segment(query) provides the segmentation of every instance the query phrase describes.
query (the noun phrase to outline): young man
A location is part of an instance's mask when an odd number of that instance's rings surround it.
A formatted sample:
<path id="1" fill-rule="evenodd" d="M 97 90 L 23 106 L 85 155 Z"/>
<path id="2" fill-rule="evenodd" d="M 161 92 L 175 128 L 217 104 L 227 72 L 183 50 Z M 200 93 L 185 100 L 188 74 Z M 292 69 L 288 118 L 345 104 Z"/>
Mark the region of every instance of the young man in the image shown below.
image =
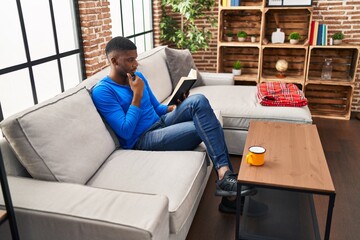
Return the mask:
<path id="1" fill-rule="evenodd" d="M 95 86 L 92 91 L 93 100 L 98 110 L 116 134 L 122 147 L 126 149 L 151 150 L 159 151 L 174 150 L 193 150 L 203 141 L 219 178 L 216 182 L 216 195 L 226 197 L 236 196 L 237 188 L 236 174 L 234 174 L 224 139 L 223 131 L 207 99 L 201 94 L 186 96 L 178 100 L 178 104 L 169 106 L 160 104 L 152 92 L 146 79 L 137 69 L 137 49 L 134 43 L 123 37 L 114 37 L 107 45 L 105 51 L 111 67 L 110 73 Z M 230 204 L 224 197 L 222 202 Z M 249 194 L 255 190 L 248 189 Z"/>

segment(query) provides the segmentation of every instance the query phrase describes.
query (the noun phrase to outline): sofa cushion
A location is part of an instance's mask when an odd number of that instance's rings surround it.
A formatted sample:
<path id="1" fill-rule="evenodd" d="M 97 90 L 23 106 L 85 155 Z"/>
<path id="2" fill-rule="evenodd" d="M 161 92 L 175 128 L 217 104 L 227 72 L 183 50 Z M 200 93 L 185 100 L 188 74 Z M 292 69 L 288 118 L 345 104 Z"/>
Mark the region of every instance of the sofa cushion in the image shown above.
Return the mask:
<path id="1" fill-rule="evenodd" d="M 169 223 L 168 200 L 165 196 L 144 194 L 139 194 L 95 188 L 77 184 L 52 182 L 35 180 L 16 177 L 9 177 L 9 187 L 11 191 L 13 202 L 15 208 L 17 225 L 22 239 L 45 240 L 117 240 L 121 239 L 132 240 L 142 239 L 143 240 L 160 240 L 169 239 Z M 12 239 L 4 237 L 4 230 L 10 229 L 4 224 L 0 229 L 1 240 Z M 0 190 L 0 206 L 4 204 Z"/>
<path id="2" fill-rule="evenodd" d="M 256 86 L 202 86 L 192 89 L 191 94 L 202 93 L 208 98 L 213 109 L 220 110 L 223 118 L 223 129 L 230 129 L 247 130 L 249 126 L 249 122 L 252 120 L 281 121 L 300 123 L 312 123 L 312 119 L 310 111 L 308 107 L 272 107 L 259 105 L 256 95 L 257 91 Z"/>
<path id="3" fill-rule="evenodd" d="M 191 69 L 193 69 L 198 70 L 195 64 L 191 54 L 189 50 L 187 49 L 182 50 L 167 48 L 165 48 L 166 58 L 166 60 L 171 79 L 172 85 L 172 89 L 174 89 L 182 76 L 188 76 L 189 73 Z M 201 76 L 197 70 L 197 80 L 193 87 L 203 85 Z"/>
<path id="4" fill-rule="evenodd" d="M 170 232 L 175 233 L 179 232 L 186 221 L 196 203 L 196 200 L 201 192 L 201 188 L 206 182 L 207 166 L 208 168 L 206 153 L 193 151 L 145 151 L 123 150 L 116 150 L 103 165 L 92 179 L 88 183 L 89 186 L 101 188 L 141 193 L 158 194 L 167 196 L 169 200 L 170 224 Z"/>
<path id="5" fill-rule="evenodd" d="M 167 68 L 165 52 L 164 50 L 167 46 L 159 46 L 143 53 L 138 56 L 137 60 L 139 65 L 137 70 L 141 72 L 145 77 L 148 81 L 151 88 L 154 94 L 157 98 L 159 102 L 163 102 L 167 97 L 171 95 L 172 91 L 172 85 L 170 76 Z"/>
<path id="6" fill-rule="evenodd" d="M 100 166 L 115 149 L 115 144 L 98 113 L 87 90 L 84 88 L 74 91 L 69 91 L 48 101 L 43 104 L 39 104 L 18 116 L 10 117 L 1 123 L 3 133 L 21 162 L 33 178 L 45 180 L 69 182 L 84 184 L 96 171 Z"/>

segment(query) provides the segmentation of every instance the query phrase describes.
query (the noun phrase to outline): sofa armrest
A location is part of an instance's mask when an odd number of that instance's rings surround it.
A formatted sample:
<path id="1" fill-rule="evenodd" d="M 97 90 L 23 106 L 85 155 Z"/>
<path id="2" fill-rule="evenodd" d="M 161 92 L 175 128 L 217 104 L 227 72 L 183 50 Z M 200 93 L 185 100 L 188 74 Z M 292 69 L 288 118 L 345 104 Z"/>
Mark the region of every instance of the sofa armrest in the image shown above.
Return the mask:
<path id="1" fill-rule="evenodd" d="M 169 239 L 169 223 L 168 200 L 166 196 L 125 192 L 115 191 L 74 184 L 42 181 L 26 178 L 15 177 L 9 176 L 8 179 L 17 221 L 20 237 L 30 239 L 106 239 L 125 239 Z M 0 230 L 0 235 L 2 235 L 6 228 L 2 227 Z M 0 205 L 4 204 L 0 196 Z"/>
<path id="2" fill-rule="evenodd" d="M 204 72 L 200 72 L 204 85 L 234 85 L 234 83 L 233 74 L 229 73 L 220 73 Z"/>

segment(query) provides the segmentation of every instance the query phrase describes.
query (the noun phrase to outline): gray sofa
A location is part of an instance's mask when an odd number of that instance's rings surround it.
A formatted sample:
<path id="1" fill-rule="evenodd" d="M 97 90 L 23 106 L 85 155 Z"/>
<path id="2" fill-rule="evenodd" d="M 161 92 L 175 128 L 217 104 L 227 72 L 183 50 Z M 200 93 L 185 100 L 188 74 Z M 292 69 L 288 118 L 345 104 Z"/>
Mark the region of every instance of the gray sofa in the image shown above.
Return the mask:
<path id="1" fill-rule="evenodd" d="M 192 222 L 212 168 L 204 147 L 200 146 L 194 151 L 161 152 L 126 150 L 120 148 L 112 132 L 102 120 L 92 102 L 89 90 L 108 73 L 109 69 L 105 69 L 75 87 L 46 101 L 7 118 L 0 123 L 1 130 L 5 138 L 0 139 L 1 153 L 4 160 L 21 239 L 56 239 L 185 239 Z M 255 97 L 256 88 L 248 86 L 233 86 L 232 74 L 200 73 L 199 83 L 191 90 L 191 94 L 202 93 L 208 97 L 224 128 L 227 143 L 231 153 L 238 154 L 242 153 L 249 121 L 257 119 L 311 123 L 311 116 L 308 108 L 285 108 L 263 107 L 258 104 Z M 158 47 L 140 55 L 138 59 L 139 65 L 138 69 L 147 77 L 152 88 L 159 101 L 165 101 L 171 93 L 176 80 L 176 75 L 188 71 L 189 65 L 194 65 L 189 51 L 170 50 L 166 47 Z M 10 233 L 7 224 L 1 224 L 0 229 L 0 239 L 10 239 Z M 5 204 L 0 196 L 0 206 Z"/>

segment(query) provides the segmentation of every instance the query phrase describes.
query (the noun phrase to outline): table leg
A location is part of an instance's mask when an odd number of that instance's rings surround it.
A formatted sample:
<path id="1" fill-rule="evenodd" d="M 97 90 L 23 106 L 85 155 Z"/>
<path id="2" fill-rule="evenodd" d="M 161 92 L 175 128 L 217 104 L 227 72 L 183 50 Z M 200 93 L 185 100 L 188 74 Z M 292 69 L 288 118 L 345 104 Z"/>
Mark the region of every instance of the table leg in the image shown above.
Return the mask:
<path id="1" fill-rule="evenodd" d="M 237 185 L 237 189 L 236 206 L 236 228 L 235 239 L 238 240 L 240 235 L 240 224 L 241 206 L 241 185 L 238 181 Z"/>
<path id="2" fill-rule="evenodd" d="M 324 239 L 327 240 L 331 237 L 330 236 L 331 224 L 333 211 L 335 199 L 336 194 L 334 193 L 329 195 L 329 199 L 328 210 L 326 224 Z"/>

